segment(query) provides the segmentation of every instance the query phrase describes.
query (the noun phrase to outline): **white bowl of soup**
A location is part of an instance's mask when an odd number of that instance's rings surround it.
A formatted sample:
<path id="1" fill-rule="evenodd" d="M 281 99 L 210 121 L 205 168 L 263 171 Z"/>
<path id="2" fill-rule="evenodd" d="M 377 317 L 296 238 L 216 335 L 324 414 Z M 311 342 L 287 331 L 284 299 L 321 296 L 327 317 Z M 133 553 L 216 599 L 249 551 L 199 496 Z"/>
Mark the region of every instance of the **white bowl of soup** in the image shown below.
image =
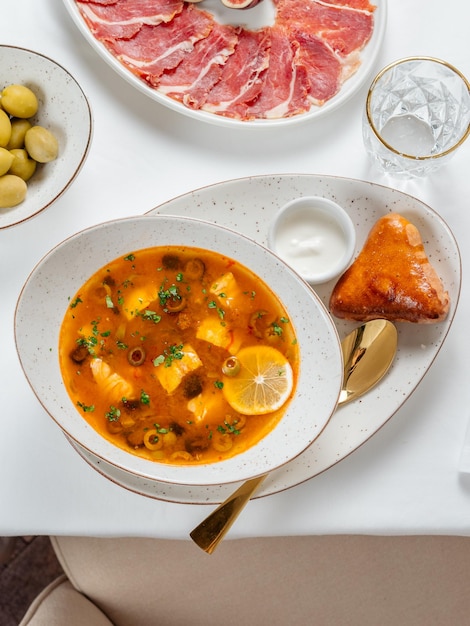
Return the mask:
<path id="1" fill-rule="evenodd" d="M 62 242 L 43 258 L 29 276 L 20 295 L 15 316 L 16 345 L 24 372 L 41 404 L 69 438 L 94 455 L 123 470 L 150 480 L 188 485 L 209 485 L 236 482 L 276 469 L 297 456 L 319 436 L 336 408 L 342 380 L 342 355 L 336 329 L 323 304 L 307 284 L 274 253 L 241 234 L 202 220 L 159 215 L 115 220 L 91 227 Z"/>

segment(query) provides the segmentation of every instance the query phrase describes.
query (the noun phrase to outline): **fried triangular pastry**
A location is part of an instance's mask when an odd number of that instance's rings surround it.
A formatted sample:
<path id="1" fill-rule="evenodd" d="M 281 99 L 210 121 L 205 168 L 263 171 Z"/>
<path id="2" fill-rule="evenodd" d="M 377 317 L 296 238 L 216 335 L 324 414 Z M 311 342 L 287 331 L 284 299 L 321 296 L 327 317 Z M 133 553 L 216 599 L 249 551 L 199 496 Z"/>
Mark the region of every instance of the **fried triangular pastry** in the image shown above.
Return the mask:
<path id="1" fill-rule="evenodd" d="M 372 228 L 364 245 L 357 258 L 336 283 L 330 298 L 330 311 L 338 318 L 360 321 L 382 318 L 397 322 L 434 323 L 444 320 L 449 310 L 449 296 L 434 268 L 427 257 L 419 230 L 404 217 L 396 213 L 391 213 L 379 219 Z"/>

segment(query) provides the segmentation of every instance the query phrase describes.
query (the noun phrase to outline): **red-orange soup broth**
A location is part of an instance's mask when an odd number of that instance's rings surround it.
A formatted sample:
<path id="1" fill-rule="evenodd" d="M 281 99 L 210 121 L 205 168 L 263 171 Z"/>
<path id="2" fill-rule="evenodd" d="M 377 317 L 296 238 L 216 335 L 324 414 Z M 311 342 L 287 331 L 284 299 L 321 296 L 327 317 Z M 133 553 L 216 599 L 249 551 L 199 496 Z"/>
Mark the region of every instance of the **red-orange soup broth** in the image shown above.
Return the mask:
<path id="1" fill-rule="evenodd" d="M 175 464 L 212 463 L 231 457 L 253 446 L 275 426 L 283 415 L 295 389 L 299 365 L 299 350 L 293 325 L 279 299 L 261 279 L 241 264 L 216 252 L 188 247 L 167 246 L 139 250 L 114 260 L 96 272 L 70 301 L 60 330 L 59 355 L 63 380 L 71 400 L 91 426 L 110 442 L 134 454 L 153 461 Z M 265 355 L 272 347 L 285 360 L 291 374 L 291 385 L 287 398 L 280 407 L 256 415 L 234 410 L 225 397 L 230 379 L 236 372 L 237 352 L 251 346 L 257 346 L 256 354 Z"/>

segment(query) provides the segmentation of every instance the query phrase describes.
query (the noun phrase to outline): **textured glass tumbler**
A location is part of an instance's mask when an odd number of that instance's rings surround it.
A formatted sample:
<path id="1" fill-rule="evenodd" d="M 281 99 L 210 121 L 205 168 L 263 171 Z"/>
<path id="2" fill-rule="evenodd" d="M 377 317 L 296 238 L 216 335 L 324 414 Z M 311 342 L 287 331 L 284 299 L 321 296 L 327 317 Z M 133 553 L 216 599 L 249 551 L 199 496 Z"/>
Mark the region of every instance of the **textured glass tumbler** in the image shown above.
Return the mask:
<path id="1" fill-rule="evenodd" d="M 429 57 L 411 57 L 396 61 L 380 71 L 369 88 L 363 118 L 363 138 L 366 151 L 379 169 L 393 176 L 405 178 L 426 176 L 448 161 L 470 133 L 470 83 L 456 68 L 444 61 Z"/>

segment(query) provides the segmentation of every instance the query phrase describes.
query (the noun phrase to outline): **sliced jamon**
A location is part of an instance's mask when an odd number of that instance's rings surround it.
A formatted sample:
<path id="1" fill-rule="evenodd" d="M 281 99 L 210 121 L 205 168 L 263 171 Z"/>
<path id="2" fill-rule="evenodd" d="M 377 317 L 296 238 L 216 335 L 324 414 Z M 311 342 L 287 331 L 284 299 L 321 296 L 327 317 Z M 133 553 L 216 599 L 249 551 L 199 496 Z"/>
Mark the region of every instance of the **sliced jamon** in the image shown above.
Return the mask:
<path id="1" fill-rule="evenodd" d="M 338 92 L 344 81 L 356 71 L 361 62 L 359 52 L 369 40 L 373 31 L 375 6 L 368 0 L 273 0 L 276 12 L 274 25 L 255 31 L 219 24 L 211 14 L 189 1 L 179 0 L 75 0 L 90 30 L 127 69 L 147 82 L 152 87 L 192 108 L 200 108 L 216 114 L 244 120 L 289 117 L 308 111 L 312 105 L 321 106 Z"/>
<path id="2" fill-rule="evenodd" d="M 110 5 L 117 4 L 119 0 L 80 0 L 84 3 L 88 4 L 105 5 Z"/>
<path id="3" fill-rule="evenodd" d="M 149 82 L 152 86 L 156 86 L 162 73 L 177 67 L 184 57 L 192 52 L 196 42 L 208 36 L 215 23 L 211 15 L 206 12 L 197 9 L 192 5 L 185 4 L 181 13 L 168 23 L 162 23 L 155 26 L 143 25 L 139 32 L 130 40 L 122 40 L 106 41 L 105 44 L 118 59 L 135 74 Z"/>
<path id="4" fill-rule="evenodd" d="M 271 42 L 270 57 L 273 61 L 269 65 L 264 75 L 263 89 L 257 98 L 250 104 L 245 113 L 245 119 L 273 119 L 292 116 L 309 110 L 311 104 L 307 96 L 307 77 L 305 67 L 295 62 L 300 47 L 297 42 L 292 43 L 289 39 L 285 30 L 277 26 L 272 26 L 270 34 Z"/>
<path id="5" fill-rule="evenodd" d="M 217 113 L 228 117 L 245 118 L 248 104 L 259 96 L 263 88 L 264 82 L 262 77 L 269 64 L 269 51 L 271 44 L 270 29 L 266 28 L 258 31 L 241 30 L 238 43 L 234 53 L 228 58 L 223 68 L 220 80 L 209 93 L 203 108 L 208 111 Z"/>
<path id="6" fill-rule="evenodd" d="M 290 33 L 294 40 L 298 42 L 299 47 L 295 62 L 296 65 L 305 68 L 308 78 L 308 97 L 315 105 L 320 105 L 334 96 L 338 91 L 341 85 L 342 79 L 342 65 L 339 59 L 325 42 L 317 36 L 302 30 L 291 27 Z"/>
<path id="7" fill-rule="evenodd" d="M 292 24 L 307 32 L 317 35 L 330 45 L 332 49 L 341 55 L 346 56 L 355 51 L 362 49 L 370 38 L 373 28 L 373 17 L 370 13 L 348 7 L 327 5 L 319 0 L 277 0 L 277 15 L 276 22 L 289 28 Z"/>
<path id="8" fill-rule="evenodd" d="M 377 7 L 373 5 L 367 0 L 324 0 L 324 4 L 337 5 L 373 12 Z"/>
<path id="9" fill-rule="evenodd" d="M 203 105 L 212 87 L 220 80 L 223 66 L 234 51 L 238 41 L 238 31 L 231 25 L 220 25 L 215 23 L 209 35 L 195 44 L 193 52 L 184 58 L 182 62 L 173 70 L 162 75 L 158 85 L 159 90 L 175 99 L 182 101 L 189 107 L 197 109 Z"/>
<path id="10" fill-rule="evenodd" d="M 152 25 L 171 21 L 176 14 L 181 12 L 183 5 L 183 0 L 121 0 L 117 2 L 113 0 L 113 4 L 107 4 L 101 3 L 97 4 L 84 0 L 78 0 L 77 5 L 88 26 L 97 39 L 101 40 L 117 38 L 130 39 L 139 31 L 143 24 Z"/>

